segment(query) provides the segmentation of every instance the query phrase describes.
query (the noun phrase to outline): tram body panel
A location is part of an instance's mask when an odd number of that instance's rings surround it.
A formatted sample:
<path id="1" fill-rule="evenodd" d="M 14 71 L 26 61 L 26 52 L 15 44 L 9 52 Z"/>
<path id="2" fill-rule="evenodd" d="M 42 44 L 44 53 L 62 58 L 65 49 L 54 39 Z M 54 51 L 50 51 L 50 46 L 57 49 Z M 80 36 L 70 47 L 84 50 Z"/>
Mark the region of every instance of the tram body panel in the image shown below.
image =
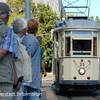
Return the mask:
<path id="1" fill-rule="evenodd" d="M 60 79 L 63 80 L 99 80 L 99 69 L 100 71 L 99 66 L 98 58 L 66 58 L 64 59 L 60 59 L 60 68 L 62 68 L 58 71 L 60 71 L 60 76 L 61 74 Z M 81 71 L 86 71 L 81 75 L 79 72 L 79 71 L 81 68 L 85 69 Z M 83 59 L 83 63 L 82 61 Z"/>
<path id="2" fill-rule="evenodd" d="M 54 59 L 54 65 L 55 81 L 56 82 L 59 84 L 72 86 L 73 84 L 76 85 L 88 85 L 86 86 L 96 85 L 94 86 L 100 85 L 100 24 L 94 21 L 86 19 L 83 20 L 79 19 L 80 20 L 73 19 L 75 20 L 71 19 L 64 22 L 64 26 L 61 27 L 61 26 L 54 29 L 54 42 L 57 43 L 57 48 L 55 45 L 53 50 L 57 52 L 53 54 L 56 56 L 52 57 L 57 60 L 55 61 Z"/>

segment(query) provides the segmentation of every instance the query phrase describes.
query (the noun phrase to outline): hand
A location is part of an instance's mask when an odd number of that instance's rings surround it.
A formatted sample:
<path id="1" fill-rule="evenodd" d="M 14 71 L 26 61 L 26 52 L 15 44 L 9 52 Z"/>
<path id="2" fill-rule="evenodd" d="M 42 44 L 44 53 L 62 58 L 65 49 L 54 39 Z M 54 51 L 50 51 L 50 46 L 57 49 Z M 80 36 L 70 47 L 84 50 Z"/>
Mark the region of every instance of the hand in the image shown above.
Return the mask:
<path id="1" fill-rule="evenodd" d="M 46 77 L 47 75 L 46 71 L 45 73 L 44 71 L 43 76 Z"/>
<path id="2" fill-rule="evenodd" d="M 0 48 L 0 58 L 4 57 L 7 53 L 7 51 L 3 49 Z"/>
<path id="3" fill-rule="evenodd" d="M 17 81 L 13 86 L 13 87 L 16 92 L 19 91 L 22 84 L 23 79 L 23 75 L 22 77 L 19 77 Z"/>

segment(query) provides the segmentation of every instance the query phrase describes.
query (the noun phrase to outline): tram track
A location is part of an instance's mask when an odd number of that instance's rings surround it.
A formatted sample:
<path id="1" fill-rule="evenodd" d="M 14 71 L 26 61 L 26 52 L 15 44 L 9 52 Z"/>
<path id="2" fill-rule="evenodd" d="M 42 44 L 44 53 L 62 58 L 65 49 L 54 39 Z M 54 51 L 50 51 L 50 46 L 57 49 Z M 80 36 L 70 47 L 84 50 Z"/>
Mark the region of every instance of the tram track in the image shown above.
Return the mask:
<path id="1" fill-rule="evenodd" d="M 62 93 L 63 92 L 56 93 L 50 86 L 46 87 L 48 86 L 45 87 L 44 85 L 43 90 L 43 95 L 44 97 L 40 100 L 100 100 L 100 91 L 95 92 L 95 91 L 90 92 L 92 91 L 87 91 L 81 92 L 83 91 L 80 92 L 76 91 L 72 92 L 68 92 Z"/>

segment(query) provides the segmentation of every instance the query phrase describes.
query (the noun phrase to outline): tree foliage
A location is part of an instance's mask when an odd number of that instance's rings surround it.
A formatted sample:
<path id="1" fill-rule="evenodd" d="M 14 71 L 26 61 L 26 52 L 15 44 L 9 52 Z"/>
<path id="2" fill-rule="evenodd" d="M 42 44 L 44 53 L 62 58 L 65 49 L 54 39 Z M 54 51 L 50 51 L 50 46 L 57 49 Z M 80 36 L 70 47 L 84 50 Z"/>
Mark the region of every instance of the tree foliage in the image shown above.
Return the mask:
<path id="1" fill-rule="evenodd" d="M 9 24 L 8 22 L 9 26 L 12 26 L 13 21 L 17 18 L 21 18 L 25 17 L 25 12 L 24 14 L 25 10 L 25 0 L 7 0 L 7 2 L 11 8 L 11 12 L 12 10 L 11 15 L 9 20 Z"/>
<path id="2" fill-rule="evenodd" d="M 55 23 L 57 20 L 58 19 L 56 14 L 52 12 L 52 10 L 47 6 L 42 4 L 38 4 L 37 7 L 32 6 L 32 17 L 38 19 L 39 22 L 39 26 L 38 35 L 42 36 L 42 41 L 43 39 L 42 44 L 43 45 L 41 45 L 44 51 L 44 62 L 48 62 L 50 64 L 51 63 L 52 53 L 52 41 L 50 37 L 51 33 L 51 29 L 54 27 Z"/>
<path id="3" fill-rule="evenodd" d="M 44 57 L 43 55 L 44 62 L 49 61 L 51 62 L 52 54 L 52 41 L 50 37 L 51 31 L 52 27 L 53 28 L 56 21 L 58 19 L 56 14 L 54 13 L 53 12 L 49 7 L 50 6 L 43 5 L 45 4 L 41 4 L 35 5 L 31 0 L 31 17 L 37 19 L 39 23 L 38 36 L 39 34 L 42 38 L 42 42 L 41 46 L 42 46 L 44 53 Z M 11 26 L 12 22 L 17 18 L 25 17 L 25 0 L 7 0 L 7 1 L 10 6 L 12 10 L 12 14 L 9 21 L 9 25 Z"/>
<path id="4" fill-rule="evenodd" d="M 89 18 L 100 23 L 100 19 L 97 15 L 96 17 L 92 16 Z"/>

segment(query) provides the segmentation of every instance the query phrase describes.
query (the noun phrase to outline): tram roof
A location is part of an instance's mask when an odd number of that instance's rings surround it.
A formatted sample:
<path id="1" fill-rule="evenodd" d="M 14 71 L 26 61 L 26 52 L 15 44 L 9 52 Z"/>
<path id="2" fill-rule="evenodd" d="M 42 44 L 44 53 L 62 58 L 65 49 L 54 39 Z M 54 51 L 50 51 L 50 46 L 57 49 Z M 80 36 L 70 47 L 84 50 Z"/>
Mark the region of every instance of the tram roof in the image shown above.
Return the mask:
<path id="1" fill-rule="evenodd" d="M 69 19 L 62 21 L 58 21 L 56 24 L 54 31 L 65 29 L 95 29 L 100 30 L 100 24 L 98 22 L 88 19 Z"/>

